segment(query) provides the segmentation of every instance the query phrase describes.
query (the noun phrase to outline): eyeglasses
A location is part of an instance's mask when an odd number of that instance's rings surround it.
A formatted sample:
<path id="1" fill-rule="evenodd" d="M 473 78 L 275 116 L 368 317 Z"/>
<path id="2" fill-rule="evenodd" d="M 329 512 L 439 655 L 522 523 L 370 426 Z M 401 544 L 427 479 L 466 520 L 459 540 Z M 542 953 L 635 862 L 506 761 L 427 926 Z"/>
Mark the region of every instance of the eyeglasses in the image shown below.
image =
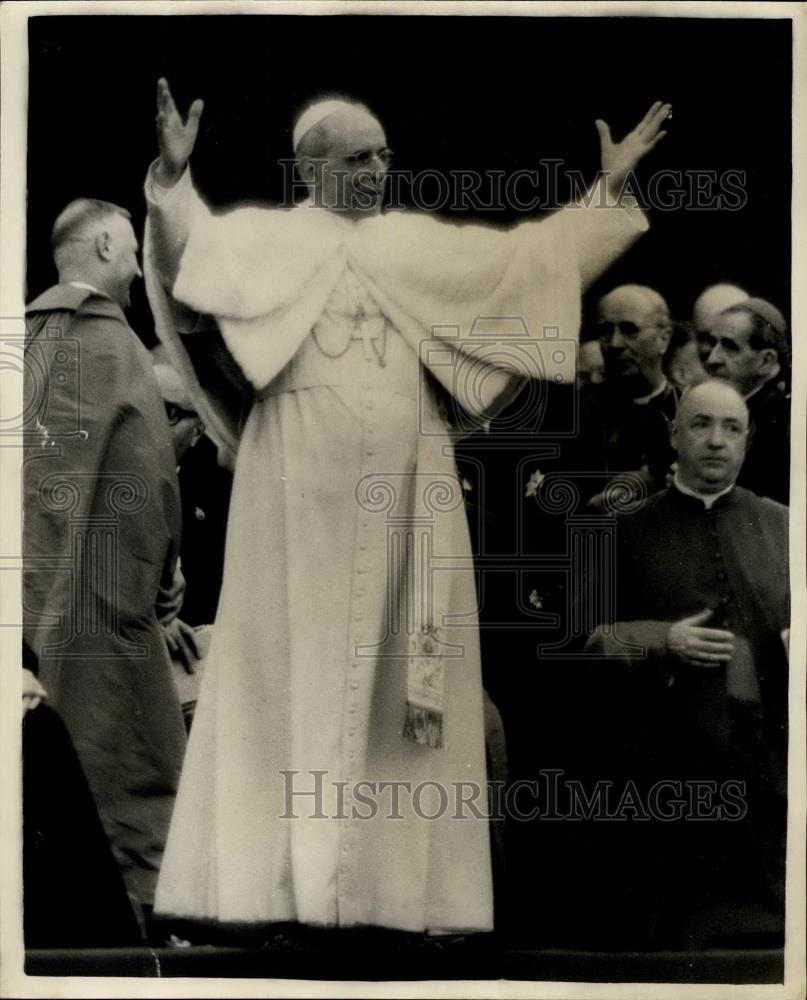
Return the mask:
<path id="1" fill-rule="evenodd" d="M 386 169 L 390 166 L 394 155 L 391 149 L 385 147 L 381 149 L 373 149 L 361 150 L 343 157 L 344 161 L 352 168 L 360 169 L 370 166 L 374 159 L 378 159 Z"/>
<path id="2" fill-rule="evenodd" d="M 635 338 L 638 334 L 644 330 L 653 329 L 663 329 L 667 327 L 659 323 L 639 325 L 631 321 L 622 321 L 617 323 L 611 322 L 603 322 L 598 324 L 596 328 L 596 333 L 599 340 L 607 342 L 612 338 L 615 332 L 619 332 L 622 337 L 629 339 Z"/>

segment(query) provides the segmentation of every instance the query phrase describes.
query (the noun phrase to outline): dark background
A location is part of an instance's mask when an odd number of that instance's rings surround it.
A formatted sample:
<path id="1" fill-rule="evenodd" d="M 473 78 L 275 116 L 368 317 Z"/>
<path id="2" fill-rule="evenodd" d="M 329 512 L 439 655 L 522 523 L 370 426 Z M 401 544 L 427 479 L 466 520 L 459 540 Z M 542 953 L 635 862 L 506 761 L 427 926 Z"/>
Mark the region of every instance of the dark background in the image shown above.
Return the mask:
<path id="1" fill-rule="evenodd" d="M 301 107 L 323 92 L 341 92 L 367 103 L 380 117 L 401 170 L 515 170 L 537 168 L 541 159 L 559 159 L 591 179 L 600 162 L 594 118 L 604 118 L 620 139 L 658 98 L 675 105 L 668 136 L 641 166 L 640 180 L 659 170 L 745 171 L 747 203 L 741 211 L 651 211 L 651 229 L 590 292 L 589 300 L 616 284 L 632 280 L 658 288 L 679 318 L 689 318 L 694 297 L 708 284 L 728 279 L 790 311 L 791 26 L 788 20 L 397 16 L 368 14 L 313 16 L 36 16 L 29 21 L 28 299 L 55 281 L 48 244 L 53 219 L 69 200 L 85 194 L 128 206 L 139 231 L 145 212 L 141 183 L 157 149 L 154 124 L 156 80 L 167 75 L 181 110 L 198 96 L 207 102 L 192 166 L 199 186 L 214 206 L 255 199 L 281 200 L 283 173 L 277 159 L 291 156 L 291 123 Z M 630 841 L 621 843 L 618 830 L 574 831 L 545 824 L 523 824 L 511 835 L 505 892 L 497 890 L 497 927 L 509 919 L 530 947 L 536 943 L 634 950 L 645 929 L 632 925 L 645 911 L 625 890 L 618 858 L 629 869 Z M 498 686 L 486 680 L 506 718 L 512 779 L 557 765 L 586 776 L 586 766 L 608 769 L 608 740 L 596 742 L 609 723 L 595 680 L 571 671 L 535 671 L 534 634 L 490 632 L 487 661 L 501 674 Z M 133 289 L 132 325 L 148 344 L 155 340 L 142 283 Z M 515 222 L 520 216 L 513 210 L 485 214 L 487 221 Z M 690 926 L 681 915 L 681 934 Z"/>
<path id="2" fill-rule="evenodd" d="M 651 211 L 651 230 L 608 274 L 591 295 L 628 279 L 658 287 L 680 319 L 689 317 L 694 296 L 708 283 L 728 279 L 790 311 L 791 26 L 788 20 L 752 20 L 608 17 L 592 18 L 367 15 L 36 16 L 29 21 L 30 75 L 28 151 L 28 300 L 56 280 L 47 242 L 54 218 L 70 199 L 85 194 L 128 206 L 139 230 L 144 216 L 142 179 L 157 150 L 154 127 L 156 78 L 166 75 L 183 112 L 195 96 L 207 102 L 193 163 L 200 188 L 215 205 L 246 199 L 281 199 L 284 175 L 277 159 L 290 156 L 290 125 L 302 105 L 323 92 L 343 92 L 367 103 L 384 123 L 397 168 L 408 170 L 513 170 L 536 168 L 542 158 L 557 158 L 591 178 L 600 161 L 594 118 L 605 118 L 617 139 L 636 123 L 655 98 L 674 103 L 668 138 L 642 164 L 640 180 L 661 169 L 740 170 L 746 173 L 747 205 L 740 211 Z M 141 283 L 133 291 L 132 323 L 147 343 L 153 342 L 152 324 Z M 508 222 L 520 217 L 513 210 L 487 214 L 493 221 Z"/>

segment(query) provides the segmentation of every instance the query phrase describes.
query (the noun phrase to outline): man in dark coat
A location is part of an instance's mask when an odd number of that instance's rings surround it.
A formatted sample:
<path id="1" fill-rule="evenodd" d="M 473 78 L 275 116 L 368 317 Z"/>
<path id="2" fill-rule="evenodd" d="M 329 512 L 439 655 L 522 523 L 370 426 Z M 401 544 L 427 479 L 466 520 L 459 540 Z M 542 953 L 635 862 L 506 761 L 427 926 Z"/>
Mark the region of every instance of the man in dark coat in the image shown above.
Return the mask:
<path id="1" fill-rule="evenodd" d="M 130 896 L 148 909 L 151 904 L 186 743 L 182 716 L 154 606 L 159 584 L 171 580 L 180 533 L 180 509 L 174 454 L 149 354 L 124 319 L 132 279 L 139 274 L 137 241 L 126 211 L 105 202 L 82 199 L 71 203 L 56 221 L 51 242 L 60 281 L 27 307 L 25 393 L 27 442 L 24 467 L 24 634 L 40 665 L 39 679 L 70 733 Z"/>
<path id="2" fill-rule="evenodd" d="M 619 743 L 626 771 L 647 793 L 665 781 L 665 807 L 646 799 L 649 823 L 621 826 L 631 849 L 622 881 L 644 886 L 645 921 L 655 924 L 655 944 L 712 942 L 739 936 L 781 933 L 783 924 L 787 752 L 788 508 L 735 485 L 743 460 L 748 432 L 747 407 L 738 392 L 725 382 L 709 380 L 686 391 L 679 407 L 672 441 L 679 455 L 675 484 L 618 521 L 614 579 L 598 581 L 600 591 L 613 589 L 612 614 L 604 618 L 587 643 L 587 653 L 609 657 L 603 668 L 612 680 L 613 704 L 603 705 L 614 743 Z M 677 818 L 659 815 L 667 808 L 672 793 L 685 800 Z M 692 790 L 699 783 L 701 799 Z"/>
<path id="3" fill-rule="evenodd" d="M 789 498 L 790 466 L 790 394 L 788 382 L 790 345 L 785 319 L 776 307 L 762 299 L 750 298 L 730 306 L 717 316 L 706 339 L 710 349 L 705 366 L 712 376 L 730 381 L 744 397 L 749 410 L 750 432 L 746 458 L 738 478 L 739 484 L 762 496 L 767 496 L 787 505 Z"/>
<path id="4" fill-rule="evenodd" d="M 580 394 L 580 424 L 578 436 L 564 450 L 560 463 L 567 469 L 585 472 L 588 478 L 577 482 L 583 498 L 593 498 L 597 507 L 601 489 L 616 476 L 626 473 L 638 478 L 650 492 L 662 488 L 674 456 L 669 441 L 670 428 L 676 412 L 678 393 L 664 374 L 663 361 L 671 336 L 672 324 L 668 308 L 661 295 L 650 287 L 628 284 L 614 289 L 602 298 L 597 305 L 597 333 L 604 359 L 604 379 L 601 383 L 585 386 Z"/>

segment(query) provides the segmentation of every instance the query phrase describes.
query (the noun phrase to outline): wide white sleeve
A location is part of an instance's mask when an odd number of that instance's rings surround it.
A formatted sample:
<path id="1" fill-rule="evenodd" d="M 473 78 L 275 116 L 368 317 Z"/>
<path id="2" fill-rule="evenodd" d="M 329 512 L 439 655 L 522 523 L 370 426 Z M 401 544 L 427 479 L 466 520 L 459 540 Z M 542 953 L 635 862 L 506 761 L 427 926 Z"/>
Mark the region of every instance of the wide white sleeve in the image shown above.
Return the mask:
<path id="1" fill-rule="evenodd" d="M 165 287 L 171 289 L 176 279 L 183 253 L 193 226 L 203 219 L 210 217 L 211 213 L 195 189 L 189 167 L 185 169 L 179 181 L 171 188 L 162 187 L 155 179 L 156 160 L 149 168 L 144 188 L 147 205 L 152 259 Z"/>
<path id="2" fill-rule="evenodd" d="M 567 234 L 575 248 L 581 287 L 583 291 L 595 282 L 649 227 L 646 215 L 629 195 L 616 199 L 609 193 L 602 177 L 581 201 L 565 207 L 539 224 L 550 230 L 555 227 Z"/>
<path id="3" fill-rule="evenodd" d="M 227 459 L 227 464 L 232 465 L 237 448 L 238 420 L 224 405 L 216 392 L 208 391 L 201 385 L 189 349 L 187 334 L 199 334 L 204 336 L 191 338 L 206 358 L 213 357 L 213 371 L 233 366 L 232 358 L 221 356 L 217 329 L 212 319 L 186 306 L 171 294 L 192 228 L 210 218 L 211 213 L 195 190 L 188 169 L 174 188 L 166 189 L 156 183 L 153 163 L 147 175 L 145 189 L 148 213 L 144 243 L 144 278 L 157 336 L 165 350 L 166 358 L 182 379 L 210 435 Z"/>

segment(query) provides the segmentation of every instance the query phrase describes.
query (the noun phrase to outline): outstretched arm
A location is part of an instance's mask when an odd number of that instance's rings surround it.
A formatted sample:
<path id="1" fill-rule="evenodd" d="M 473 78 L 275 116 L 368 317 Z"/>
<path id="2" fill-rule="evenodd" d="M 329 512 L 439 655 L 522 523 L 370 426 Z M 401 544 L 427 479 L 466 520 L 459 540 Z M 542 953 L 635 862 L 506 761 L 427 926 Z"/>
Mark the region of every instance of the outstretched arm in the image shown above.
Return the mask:
<path id="1" fill-rule="evenodd" d="M 149 210 L 148 255 L 156 267 L 165 286 L 169 289 L 175 281 L 180 261 L 191 227 L 193 218 L 206 210 L 193 188 L 187 166 L 197 136 L 203 105 L 202 100 L 195 100 L 190 107 L 186 122 L 179 113 L 166 80 L 162 77 L 157 84 L 157 134 L 160 156 L 150 168 L 146 181 L 145 192 Z M 194 326 L 195 318 L 183 320 L 183 325 Z"/>
<path id="2" fill-rule="evenodd" d="M 232 396 L 231 381 L 237 383 L 239 391 L 246 392 L 243 377 L 224 346 L 212 318 L 203 316 L 170 295 L 180 270 L 180 265 L 191 231 L 198 225 L 204 230 L 210 220 L 210 211 L 194 188 L 188 163 L 197 135 L 204 102 L 193 101 L 185 122 L 178 112 L 166 80 L 159 79 L 157 91 L 157 133 L 160 155 L 149 169 L 145 184 L 148 213 L 144 251 L 144 267 L 146 286 L 158 336 L 168 351 L 168 357 L 185 382 L 210 434 L 231 463 L 237 446 L 238 420 L 229 412 L 229 404 L 220 403 L 220 383 L 207 394 L 199 385 L 195 368 L 180 334 L 195 334 L 199 355 L 209 354 L 213 361 L 205 366 L 206 371 L 224 369 L 223 381 L 227 383 L 228 399 Z"/>

